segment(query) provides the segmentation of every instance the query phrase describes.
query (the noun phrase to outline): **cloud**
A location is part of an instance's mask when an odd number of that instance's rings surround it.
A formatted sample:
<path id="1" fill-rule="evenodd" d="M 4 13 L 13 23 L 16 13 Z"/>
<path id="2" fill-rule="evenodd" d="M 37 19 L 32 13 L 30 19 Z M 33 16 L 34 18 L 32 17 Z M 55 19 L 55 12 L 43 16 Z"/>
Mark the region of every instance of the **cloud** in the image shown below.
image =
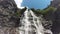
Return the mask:
<path id="1" fill-rule="evenodd" d="M 17 5 L 18 8 L 22 8 L 21 5 L 21 4 L 23 0 L 14 0 Z"/>

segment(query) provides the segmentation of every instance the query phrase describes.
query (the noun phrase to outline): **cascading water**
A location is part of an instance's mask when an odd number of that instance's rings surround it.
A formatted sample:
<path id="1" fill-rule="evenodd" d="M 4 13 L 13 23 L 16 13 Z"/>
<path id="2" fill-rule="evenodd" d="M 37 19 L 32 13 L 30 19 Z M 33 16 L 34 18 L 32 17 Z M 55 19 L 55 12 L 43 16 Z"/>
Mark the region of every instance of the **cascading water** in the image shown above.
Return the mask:
<path id="1" fill-rule="evenodd" d="M 33 12 L 32 10 L 28 10 L 27 8 L 26 11 L 24 12 L 24 15 L 22 17 L 20 21 L 21 22 L 21 27 L 18 28 L 20 29 L 19 34 L 44 34 L 45 32 L 44 30 L 46 29 L 42 26 L 42 23 L 41 20 L 42 20 L 42 17 L 40 16 L 40 17 L 38 17 Z M 50 31 L 49 33 L 52 34 L 52 32 L 49 29 L 48 31 Z M 46 31 L 47 31 L 47 30 Z"/>

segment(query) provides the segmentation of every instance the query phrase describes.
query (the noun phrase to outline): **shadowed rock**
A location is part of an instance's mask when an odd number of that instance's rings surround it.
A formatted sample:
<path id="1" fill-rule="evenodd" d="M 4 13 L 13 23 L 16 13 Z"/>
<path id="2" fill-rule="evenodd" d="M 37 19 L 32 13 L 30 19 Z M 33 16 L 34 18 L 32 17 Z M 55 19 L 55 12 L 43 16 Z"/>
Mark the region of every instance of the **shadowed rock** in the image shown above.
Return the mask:
<path id="1" fill-rule="evenodd" d="M 18 8 L 17 7 L 14 1 L 15 0 L 0 0 L 0 34 L 18 34 L 18 27 L 20 22 L 19 21 L 20 19 L 14 14 L 16 13 Z M 17 27 L 17 28 L 16 29 L 16 27 Z"/>
<path id="2" fill-rule="evenodd" d="M 18 24 L 19 18 L 14 15 L 17 11 L 17 7 L 14 1 L 15 0 L 0 0 L 0 26 L 7 27 L 5 26 L 10 27 L 14 27 L 18 25 L 17 22 Z"/>

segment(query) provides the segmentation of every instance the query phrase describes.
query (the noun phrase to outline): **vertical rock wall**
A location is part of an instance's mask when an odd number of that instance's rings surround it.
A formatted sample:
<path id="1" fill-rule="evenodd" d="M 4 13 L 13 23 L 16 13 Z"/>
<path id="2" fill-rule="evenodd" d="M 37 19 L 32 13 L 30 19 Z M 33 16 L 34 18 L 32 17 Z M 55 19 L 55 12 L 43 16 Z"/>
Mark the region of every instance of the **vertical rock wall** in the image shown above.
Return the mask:
<path id="1" fill-rule="evenodd" d="M 18 17 L 14 15 L 17 10 L 17 7 L 14 1 L 15 0 L 0 0 L 0 34 L 18 34 L 18 33 L 17 29 L 19 28 L 15 28 L 19 25 L 19 18 Z"/>

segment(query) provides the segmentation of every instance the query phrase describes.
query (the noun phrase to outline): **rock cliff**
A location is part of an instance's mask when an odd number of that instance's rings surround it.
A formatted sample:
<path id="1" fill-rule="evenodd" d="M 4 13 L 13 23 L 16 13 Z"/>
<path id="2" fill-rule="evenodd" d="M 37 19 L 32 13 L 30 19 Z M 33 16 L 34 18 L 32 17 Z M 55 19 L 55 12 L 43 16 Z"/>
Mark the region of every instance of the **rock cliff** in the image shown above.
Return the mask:
<path id="1" fill-rule="evenodd" d="M 15 4 L 14 0 L 0 0 L 0 34 L 18 34 L 18 30 L 17 32 L 18 28 L 15 27 L 18 27 L 19 23 L 19 19 L 20 20 L 15 14 L 16 13 L 18 9 L 16 4 Z"/>
<path id="2" fill-rule="evenodd" d="M 16 25 L 17 23 L 18 25 L 18 20 L 19 20 L 14 14 L 16 13 L 18 8 L 17 7 L 14 1 L 15 0 L 0 0 L 0 26 L 7 27 L 5 26 L 10 27 L 15 27 Z"/>
<path id="3" fill-rule="evenodd" d="M 48 14 L 47 16 L 46 14 L 46 19 L 48 19 L 52 20 L 53 24 L 52 29 L 53 34 L 59 34 L 60 32 L 60 0 L 53 0 L 50 6 L 52 6 L 56 8 L 57 10 L 53 12 Z"/>

